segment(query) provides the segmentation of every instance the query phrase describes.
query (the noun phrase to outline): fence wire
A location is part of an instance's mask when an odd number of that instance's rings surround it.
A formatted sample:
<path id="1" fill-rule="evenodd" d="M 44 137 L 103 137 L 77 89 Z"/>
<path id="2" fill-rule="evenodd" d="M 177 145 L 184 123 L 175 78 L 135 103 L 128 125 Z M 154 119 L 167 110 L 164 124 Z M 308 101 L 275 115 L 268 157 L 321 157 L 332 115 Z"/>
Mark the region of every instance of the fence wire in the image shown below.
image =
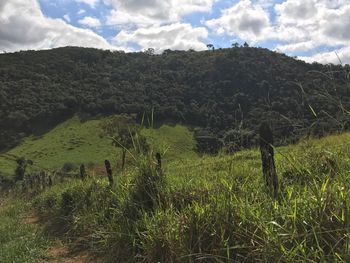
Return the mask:
<path id="1" fill-rule="evenodd" d="M 259 161 L 259 153 L 254 153 L 246 156 L 242 155 L 238 155 L 234 154 L 230 156 L 230 155 L 224 156 L 228 159 L 223 159 L 211 161 L 205 160 L 205 162 L 189 165 L 184 165 L 185 161 L 178 164 L 167 165 L 165 168 L 168 171 L 173 172 L 180 169 L 206 168 L 211 167 L 215 165 L 221 165 L 229 163 L 230 166 L 234 161 L 243 160 Z M 336 149 L 336 150 L 349 148 L 350 143 L 343 143 L 341 144 L 331 145 L 329 151 Z M 1 154 L 0 157 L 1 157 L 9 161 L 15 162 L 20 157 L 13 154 Z M 53 173 L 57 172 L 57 170 L 50 169 L 43 166 L 39 165 L 34 162 L 32 166 L 37 168 L 43 171 Z M 275 147 L 276 153 L 280 155 L 284 158 L 287 159 L 286 155 L 287 154 L 283 153 L 284 149 L 279 149 Z M 316 149 L 318 150 L 323 149 L 327 150 L 325 145 L 315 145 L 311 144 L 312 149 Z M 3 174 L 8 176 L 12 175 L 1 172 Z M 237 152 L 240 153 L 242 152 Z M 215 157 L 218 158 L 220 157 Z"/>

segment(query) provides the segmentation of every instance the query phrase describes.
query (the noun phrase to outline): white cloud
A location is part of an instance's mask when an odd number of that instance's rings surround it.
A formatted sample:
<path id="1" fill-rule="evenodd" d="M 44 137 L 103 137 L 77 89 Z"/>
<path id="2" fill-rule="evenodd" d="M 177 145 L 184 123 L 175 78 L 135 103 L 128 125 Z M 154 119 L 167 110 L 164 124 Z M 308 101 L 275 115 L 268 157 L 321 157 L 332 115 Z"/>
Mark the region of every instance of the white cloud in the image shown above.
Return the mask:
<path id="1" fill-rule="evenodd" d="M 82 9 L 80 9 L 77 13 L 78 15 L 82 15 L 82 14 L 86 13 L 86 10 Z"/>
<path id="2" fill-rule="evenodd" d="M 143 49 L 154 48 L 156 52 L 160 52 L 166 49 L 186 50 L 190 49 L 201 50 L 206 49 L 206 45 L 202 41 L 208 37 L 208 32 L 206 28 L 202 27 L 194 28 L 191 24 L 181 23 L 181 18 L 185 15 L 195 12 L 210 12 L 214 0 L 131 0 L 127 1 L 121 0 L 105 0 L 105 3 L 110 4 L 113 8 L 110 12 L 107 18 L 107 24 L 119 27 L 121 30 L 113 40 L 113 44 L 120 46 L 128 46 L 136 44 Z"/>
<path id="3" fill-rule="evenodd" d="M 350 43 L 350 2 L 348 5 L 344 6 L 344 7 L 333 11 L 329 11 L 324 15 L 324 19 L 320 24 L 321 27 L 320 30 L 324 35 L 332 39 L 337 41 L 341 41 L 345 43 Z"/>
<path id="4" fill-rule="evenodd" d="M 184 15 L 190 14 L 196 12 L 208 12 L 211 10 L 214 0 L 127 0 L 129 1 L 121 0 L 105 0 L 105 2 L 113 7 L 107 19 L 107 24 L 112 25 L 125 26 L 130 27 L 131 25 L 139 27 L 139 26 L 160 25 L 164 23 L 179 22 Z"/>
<path id="5" fill-rule="evenodd" d="M 306 20 L 313 19 L 316 15 L 317 17 L 318 8 L 317 10 L 316 4 L 314 0 L 289 0 L 275 6 L 276 11 L 280 14 L 282 14 L 283 15 L 278 18 L 281 20 L 283 19 L 282 23 L 286 23 L 290 22 L 293 23 L 297 20 Z"/>
<path id="6" fill-rule="evenodd" d="M 92 8 L 95 8 L 97 4 L 98 4 L 100 0 L 74 0 L 79 3 L 84 3 L 88 5 Z"/>
<path id="7" fill-rule="evenodd" d="M 331 8 L 336 9 L 344 5 L 349 3 L 349 1 L 347 0 L 317 0 L 317 2 L 322 4 L 328 8 Z"/>
<path id="8" fill-rule="evenodd" d="M 69 14 L 65 14 L 63 17 L 65 21 L 66 20 L 68 22 L 72 21 L 71 20 Z"/>
<path id="9" fill-rule="evenodd" d="M 116 10 L 111 10 L 108 16 L 107 15 L 107 20 L 106 24 L 109 25 L 116 25 L 126 27 L 133 27 L 137 24 L 137 27 L 147 27 L 155 23 L 154 19 L 148 17 L 143 15 L 138 15 L 122 11 Z"/>
<path id="10" fill-rule="evenodd" d="M 342 64 L 350 64 L 350 46 L 347 46 L 333 51 L 323 52 L 307 57 L 298 57 L 301 59 L 306 61 L 307 62 L 311 63 L 316 61 L 317 62 L 327 64 L 327 63 L 331 63 L 338 64 L 341 60 Z"/>
<path id="11" fill-rule="evenodd" d="M 286 28 L 292 28 L 296 31 L 305 32 L 304 34 L 300 34 L 304 41 L 312 41 L 320 45 L 334 45 L 334 41 L 337 41 L 337 44 L 350 44 L 350 31 L 347 29 L 350 28 L 350 2 L 342 4 L 341 0 L 337 2 L 337 5 L 330 5 L 328 0 L 287 0 L 287 1 L 275 7 L 278 17 L 278 24 Z M 296 10 L 291 10 L 293 6 Z"/>
<path id="12" fill-rule="evenodd" d="M 255 5 L 249 0 L 242 0 L 231 7 L 227 9 L 222 10 L 220 17 L 215 19 L 210 20 L 205 23 L 208 27 L 220 34 L 226 33 L 226 34 L 240 37 L 242 39 L 254 42 L 265 37 L 266 37 L 265 33 L 268 29 L 270 25 L 269 16 L 266 10 L 263 9 L 261 5 L 255 4 Z"/>
<path id="13" fill-rule="evenodd" d="M 107 40 L 90 30 L 76 27 L 69 25 L 73 14 L 66 14 L 60 19 L 53 19 L 45 16 L 40 9 L 39 0 L 0 0 L 0 50 L 13 51 L 21 49 L 43 49 L 70 45 L 111 49 L 116 48 L 132 52 L 132 47 L 139 45 L 143 49 L 151 47 L 160 52 L 165 49 L 180 49 L 184 50 L 192 48 L 198 50 L 206 49 L 205 41 L 208 37 L 208 28 L 217 35 L 210 36 L 211 41 L 225 34 L 235 39 L 247 41 L 254 45 L 273 40 L 277 42 L 275 49 L 294 55 L 300 52 L 312 52 L 316 50 L 327 50 L 309 57 L 301 57 L 308 61 L 317 60 L 324 63 L 331 62 L 336 63 L 338 59 L 332 50 L 336 50 L 344 63 L 350 63 L 350 0 L 285 0 L 276 5 L 276 0 L 226 0 L 234 3 L 229 7 L 222 10 L 218 17 L 203 22 L 203 27 L 197 27 L 183 22 L 184 16 L 199 12 L 213 12 L 213 6 L 218 0 L 73 0 L 76 2 L 83 3 L 97 9 L 99 3 L 109 4 L 110 10 L 107 16 L 102 18 L 107 24 L 121 30 L 115 37 L 112 46 Z M 84 27 L 95 28 L 102 28 L 101 20 L 91 16 L 85 9 L 81 9 L 74 15 L 79 19 L 78 23 Z M 56 8 L 62 5 L 57 2 L 46 0 L 40 0 L 45 1 Z M 56 0 L 67 3 L 69 0 Z"/>
<path id="14" fill-rule="evenodd" d="M 93 28 L 96 28 L 101 26 L 101 23 L 99 19 L 87 16 L 85 17 L 84 18 L 79 20 L 78 23 L 85 26 Z"/>
<path id="15" fill-rule="evenodd" d="M 340 56 L 343 56 L 344 61 L 348 61 L 349 57 L 350 37 L 350 0 L 286 0 L 278 4 L 272 4 L 271 0 L 240 0 L 228 8 L 221 11 L 220 17 L 204 22 L 208 27 L 218 34 L 224 34 L 246 40 L 254 44 L 273 40 L 277 41 L 276 50 L 289 53 L 307 52 L 311 52 L 318 48 L 338 49 Z M 337 61 L 337 57 L 334 52 L 323 52 L 309 58 L 303 57 L 303 59 L 317 59 L 323 62 L 327 61 L 332 62 Z M 272 16 L 270 12 L 275 12 Z M 275 19 L 270 20 L 270 16 Z"/>
<path id="16" fill-rule="evenodd" d="M 182 50 L 194 49 L 197 50 L 202 50 L 206 49 L 206 45 L 201 41 L 206 38 L 207 38 L 208 34 L 207 30 L 203 27 L 193 28 L 190 24 L 176 23 L 171 25 L 161 26 L 156 26 L 148 28 L 141 28 L 130 32 L 123 30 L 113 39 L 113 43 L 119 46 L 135 43 L 139 45 L 144 49 L 149 48 L 154 48 L 156 52 L 160 52 L 167 49 Z"/>
<path id="17" fill-rule="evenodd" d="M 277 45 L 276 49 L 282 52 L 291 52 L 306 51 L 311 50 L 315 48 L 315 43 L 311 41 L 304 41 L 306 42 L 301 42 L 289 44 L 284 44 L 286 45 L 281 44 Z"/>
<path id="18" fill-rule="evenodd" d="M 275 0 L 256 0 L 256 4 L 263 7 L 264 8 L 269 8 L 273 6 L 274 6 Z"/>
<path id="19" fill-rule="evenodd" d="M 315 48 L 325 46 L 329 47 L 350 46 L 350 2 L 341 0 L 288 0 L 280 4 L 276 5 L 275 8 L 277 15 L 277 22 L 273 33 L 275 38 L 288 43 L 279 46 L 279 48 L 287 52 L 304 51 L 310 51 Z M 323 62 L 327 61 L 334 62 L 338 60 L 334 52 L 324 52 L 308 58 L 312 60 L 317 59 Z M 347 61 L 348 57 L 348 49 L 339 49 L 339 54 L 344 54 L 344 60 Z M 289 31 L 293 31 L 295 34 L 289 34 Z M 278 30 L 283 27 L 285 30 Z"/>
<path id="20" fill-rule="evenodd" d="M 99 48 L 110 49 L 114 48 L 105 39 L 88 29 L 83 29 L 71 26 L 61 19 L 53 19 L 45 17 L 42 13 L 39 5 L 36 0 L 2 0 L 0 3 L 0 50 L 4 50 L 9 52 L 26 49 L 44 49 L 71 45 L 71 46 L 94 47 Z"/>

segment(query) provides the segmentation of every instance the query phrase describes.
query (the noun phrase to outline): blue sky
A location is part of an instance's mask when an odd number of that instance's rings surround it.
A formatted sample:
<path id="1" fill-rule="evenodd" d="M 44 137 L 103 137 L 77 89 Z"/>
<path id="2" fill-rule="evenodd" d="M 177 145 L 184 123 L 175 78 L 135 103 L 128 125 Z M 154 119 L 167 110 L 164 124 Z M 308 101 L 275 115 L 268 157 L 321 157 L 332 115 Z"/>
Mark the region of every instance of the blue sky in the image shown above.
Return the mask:
<path id="1" fill-rule="evenodd" d="M 344 63 L 350 63 L 350 0 L 25 0 L 0 0 L 0 50 L 8 52 L 30 49 L 45 49 L 69 45 L 122 50 L 130 52 L 153 48 L 159 53 L 166 49 L 197 50 L 204 50 L 209 42 L 216 47 L 230 47 L 235 41 L 241 44 L 246 41 L 252 46 L 264 47 L 293 56 L 297 56 L 309 62 L 338 63 L 337 53 Z"/>

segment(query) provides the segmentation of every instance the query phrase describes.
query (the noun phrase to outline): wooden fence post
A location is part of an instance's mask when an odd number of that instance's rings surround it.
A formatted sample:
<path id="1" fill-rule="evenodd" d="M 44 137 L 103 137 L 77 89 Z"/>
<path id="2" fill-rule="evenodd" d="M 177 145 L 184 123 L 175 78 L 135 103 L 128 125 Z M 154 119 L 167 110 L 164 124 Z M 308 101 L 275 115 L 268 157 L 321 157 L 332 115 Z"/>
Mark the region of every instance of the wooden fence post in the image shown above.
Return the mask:
<path id="1" fill-rule="evenodd" d="M 162 164 L 161 160 L 161 156 L 160 153 L 157 152 L 156 155 L 157 163 L 157 167 L 160 168 L 161 168 Z"/>
<path id="2" fill-rule="evenodd" d="M 52 187 L 53 184 L 51 175 L 49 175 L 48 178 L 48 186 L 51 187 Z"/>
<path id="3" fill-rule="evenodd" d="M 29 173 L 28 178 L 29 186 L 32 191 L 33 188 L 33 183 L 34 185 L 33 178 Z"/>
<path id="4" fill-rule="evenodd" d="M 24 180 L 22 180 L 22 192 L 26 192 L 27 191 L 26 186 L 26 181 Z M 1 180 L 0 183 L 1 185 Z M 1 186 L 0 188 L 1 190 Z"/>
<path id="5" fill-rule="evenodd" d="M 82 181 L 84 181 L 86 177 L 86 173 L 85 166 L 84 164 L 81 164 L 80 169 L 80 176 Z"/>
<path id="6" fill-rule="evenodd" d="M 40 176 L 38 172 L 36 172 L 34 176 L 35 180 L 34 179 L 35 184 L 34 182 L 36 190 L 36 191 L 40 191 L 41 189 L 41 183 Z"/>
<path id="7" fill-rule="evenodd" d="M 161 156 L 159 152 L 157 152 L 155 158 L 156 156 L 157 164 L 156 169 L 159 174 L 161 175 L 162 173 L 162 163 Z"/>
<path id="8" fill-rule="evenodd" d="M 41 171 L 40 175 L 41 173 L 41 182 L 43 190 L 46 188 L 46 175 L 45 171 Z"/>
<path id="9" fill-rule="evenodd" d="M 59 174 L 58 174 L 60 178 L 60 183 L 63 183 L 64 182 L 64 178 L 65 174 L 63 172 L 59 172 Z"/>
<path id="10" fill-rule="evenodd" d="M 272 193 L 274 198 L 277 198 L 278 194 L 278 177 L 276 171 L 274 157 L 273 138 L 273 134 L 269 125 L 265 122 L 261 124 L 259 131 L 260 137 L 260 150 L 261 154 L 262 164 L 263 175 L 266 182 L 267 187 Z"/>
<path id="11" fill-rule="evenodd" d="M 105 166 L 109 182 L 110 187 L 112 187 L 114 182 L 113 181 L 113 176 L 110 162 L 107 160 L 105 160 Z"/>

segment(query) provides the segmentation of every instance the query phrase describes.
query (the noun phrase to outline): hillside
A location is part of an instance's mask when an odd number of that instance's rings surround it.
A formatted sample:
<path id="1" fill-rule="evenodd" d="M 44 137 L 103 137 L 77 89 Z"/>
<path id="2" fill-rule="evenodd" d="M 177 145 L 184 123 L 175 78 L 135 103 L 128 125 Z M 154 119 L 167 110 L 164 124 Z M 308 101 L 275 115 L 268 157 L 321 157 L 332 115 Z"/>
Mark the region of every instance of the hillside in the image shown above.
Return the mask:
<path id="1" fill-rule="evenodd" d="M 145 113 L 153 116 L 157 123 L 181 123 L 198 128 L 195 134 L 199 151 L 216 152 L 222 145 L 229 151 L 256 144 L 257 140 L 256 131 L 262 121 L 267 120 L 272 124 L 278 145 L 290 143 L 308 135 L 320 136 L 336 131 L 347 130 L 349 126 L 350 95 L 348 89 L 349 67 L 309 64 L 265 49 L 242 47 L 201 52 L 166 51 L 161 55 L 145 53 L 128 53 L 104 51 L 93 49 L 67 47 L 43 51 L 29 51 L 0 55 L 0 149 L 8 149 L 19 143 L 20 139 L 32 134 L 37 136 L 50 130 L 57 124 L 70 118 L 76 114 L 86 117 L 125 113 L 134 113 L 141 117 Z"/>
<path id="2" fill-rule="evenodd" d="M 268 261 L 273 262 L 347 262 L 349 258 L 349 186 L 350 156 L 349 146 L 350 132 L 340 135 L 326 137 L 320 140 L 304 140 L 296 145 L 275 148 L 277 170 L 280 182 L 280 192 L 277 200 L 271 198 L 262 176 L 260 154 L 257 149 L 246 150 L 230 155 L 208 156 L 200 158 L 194 156 L 181 160 L 171 160 L 164 169 L 163 177 L 149 188 L 149 181 L 158 178 L 152 157 L 141 155 L 128 167 L 125 173 L 115 172 L 115 184 L 110 188 L 106 176 L 97 178 L 91 169 L 85 182 L 76 178 L 60 183 L 58 177 L 51 188 L 43 188 L 39 185 L 28 188 L 24 194 L 21 185 L 13 189 L 17 205 L 12 207 L 12 213 L 0 211 L 0 218 L 5 219 L 0 226 L 0 236 L 9 236 L 8 240 L 0 245 L 8 253 L 0 254 L 0 260 L 16 262 L 15 247 L 24 245 L 21 236 L 26 236 L 30 250 L 21 250 L 21 257 L 40 263 L 46 248 L 53 245 L 46 240 L 53 234 L 52 238 L 62 237 L 73 251 L 82 250 L 95 256 L 103 262 L 116 262 L 115 259 L 125 262 L 224 262 Z M 28 200 L 38 217 L 43 219 L 40 223 L 42 231 L 36 232 L 16 219 L 16 231 L 6 223 L 20 213 L 28 213 Z M 64 125 L 78 127 L 74 118 Z M 22 203 L 26 203 L 27 209 L 21 209 Z"/>
<path id="3" fill-rule="evenodd" d="M 85 121 L 81 122 L 79 118 L 76 116 L 58 125 L 53 129 L 47 133 L 40 136 L 32 136 L 24 139 L 22 143 L 16 147 L 0 155 L 0 175 L 3 174 L 11 178 L 17 165 L 15 161 L 18 157 L 24 157 L 34 161 L 33 170 L 58 170 L 68 164 L 76 168 L 83 163 L 89 165 L 91 170 L 95 165 L 96 171 L 100 171 L 100 166 L 104 172 L 103 161 L 108 158 L 114 165 L 120 164 L 120 148 L 112 147 L 111 140 L 101 135 L 102 131 L 100 125 L 103 119 Z M 174 126 L 164 125 L 155 129 L 143 129 L 142 132 L 146 137 L 148 142 L 152 144 L 155 150 L 163 153 L 167 161 L 184 159 L 197 156 L 194 152 L 195 145 L 192 134 L 186 127 L 178 125 Z"/>

